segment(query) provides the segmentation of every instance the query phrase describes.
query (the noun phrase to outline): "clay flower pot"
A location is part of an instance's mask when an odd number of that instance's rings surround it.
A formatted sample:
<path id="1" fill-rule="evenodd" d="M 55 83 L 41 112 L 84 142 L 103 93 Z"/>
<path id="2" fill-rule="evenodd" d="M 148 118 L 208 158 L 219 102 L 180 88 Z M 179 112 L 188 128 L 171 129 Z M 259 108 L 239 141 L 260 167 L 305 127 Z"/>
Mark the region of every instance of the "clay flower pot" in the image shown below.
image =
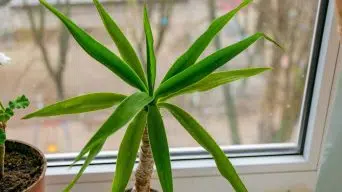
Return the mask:
<path id="1" fill-rule="evenodd" d="M 3 192 L 9 191 L 28 192 L 44 192 L 45 190 L 44 181 L 47 163 L 43 153 L 36 148 L 28 144 L 19 141 L 11 140 L 7 140 L 5 144 L 6 148 L 5 167 L 5 174 L 4 178 L 0 180 L 0 191 Z"/>

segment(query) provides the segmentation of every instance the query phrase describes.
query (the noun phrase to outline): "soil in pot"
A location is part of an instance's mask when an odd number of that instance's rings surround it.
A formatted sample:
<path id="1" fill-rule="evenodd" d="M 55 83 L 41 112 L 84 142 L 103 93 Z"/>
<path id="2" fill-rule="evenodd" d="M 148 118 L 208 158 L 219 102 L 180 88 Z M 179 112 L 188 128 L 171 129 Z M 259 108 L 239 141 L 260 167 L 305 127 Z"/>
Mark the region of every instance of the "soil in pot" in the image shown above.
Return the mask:
<path id="1" fill-rule="evenodd" d="M 5 175 L 0 181 L 0 192 L 21 192 L 26 190 L 38 180 L 44 171 L 45 162 L 38 152 L 32 148 L 26 145 L 17 142 L 11 141 L 6 141 L 5 171 Z"/>

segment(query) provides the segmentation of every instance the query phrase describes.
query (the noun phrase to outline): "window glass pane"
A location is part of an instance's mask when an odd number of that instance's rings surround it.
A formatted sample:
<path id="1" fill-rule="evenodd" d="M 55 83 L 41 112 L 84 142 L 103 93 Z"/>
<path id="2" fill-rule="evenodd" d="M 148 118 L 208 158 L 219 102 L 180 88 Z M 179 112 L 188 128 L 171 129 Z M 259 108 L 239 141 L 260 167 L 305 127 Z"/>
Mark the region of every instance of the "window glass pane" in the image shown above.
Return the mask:
<path id="1" fill-rule="evenodd" d="M 209 92 L 192 94 L 175 98 L 173 102 L 183 107 L 201 122 L 222 146 L 235 145 L 278 143 L 297 143 L 299 138 L 301 109 L 309 64 L 316 12 L 319 0 L 259 0 L 242 10 L 222 31 L 202 55 L 202 59 L 215 51 L 259 31 L 264 32 L 273 37 L 285 47 L 285 52 L 262 39 L 245 52 L 219 70 L 235 69 L 245 67 L 256 67 L 271 66 L 273 70 L 262 75 L 227 85 Z M 77 152 L 113 111 L 113 109 L 79 115 L 29 120 L 19 120 L 24 114 L 60 100 L 92 92 L 117 92 L 129 95 L 133 90 L 100 64 L 88 56 L 76 43 L 57 19 L 49 11 L 31 3 L 25 5 L 25 0 L 16 0 L 0 8 L 0 50 L 12 58 L 12 65 L 0 68 L 0 97 L 6 102 L 17 95 L 26 94 L 32 101 L 31 107 L 24 112 L 19 112 L 17 117 L 8 124 L 8 138 L 19 139 L 34 144 L 47 153 L 70 152 Z M 222 15 L 239 4 L 240 0 L 168 0 L 149 4 L 157 54 L 158 72 L 157 80 L 161 80 L 174 60 L 189 47 L 192 42 L 205 30 L 214 17 Z M 145 60 L 145 43 L 142 27 L 142 5 L 136 0 L 116 0 L 105 3 L 107 8 L 128 37 L 143 60 Z M 81 3 L 71 0 L 58 7 L 71 16 L 74 21 L 113 51 L 117 52 L 94 7 L 88 0 Z M 170 146 L 175 147 L 199 147 L 196 143 L 168 113 L 164 113 Z M 104 148 L 106 150 L 117 150 L 125 129 L 122 129 L 109 139 Z"/>

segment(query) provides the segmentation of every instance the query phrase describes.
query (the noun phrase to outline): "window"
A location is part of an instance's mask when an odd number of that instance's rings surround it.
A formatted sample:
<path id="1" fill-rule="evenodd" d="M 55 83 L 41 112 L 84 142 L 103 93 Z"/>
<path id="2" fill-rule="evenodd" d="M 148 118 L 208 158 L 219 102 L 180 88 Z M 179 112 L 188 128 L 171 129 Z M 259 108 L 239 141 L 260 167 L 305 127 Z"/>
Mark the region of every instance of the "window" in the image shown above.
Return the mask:
<path id="1" fill-rule="evenodd" d="M 287 0 L 283 1 L 259 0 L 239 13 L 212 43 L 202 57 L 258 31 L 262 31 L 273 37 L 283 45 L 286 51 L 281 50 L 263 40 L 259 41 L 246 52 L 225 65 L 225 69 L 246 67 L 271 66 L 273 70 L 262 75 L 227 85 L 210 92 L 190 95 L 176 98 L 173 102 L 177 103 L 193 114 L 208 130 L 219 143 L 231 156 L 242 157 L 277 155 L 303 155 L 310 142 L 313 137 L 309 129 L 312 118 L 318 112 L 311 110 L 322 96 L 320 91 L 326 91 L 323 104 L 327 104 L 332 80 L 321 78 L 330 74 L 334 67 L 323 65 L 327 56 L 323 54 L 325 49 L 337 50 L 331 42 L 331 34 L 323 36 L 332 17 L 327 17 L 328 1 L 308 0 Z M 30 1 L 16 0 L 1 8 L 0 23 L 0 50 L 13 57 L 13 64 L 0 71 L 0 85 L 4 91 L 0 93 L 0 98 L 9 99 L 18 94 L 25 93 L 32 100 L 31 111 L 56 101 L 90 92 L 116 92 L 129 93 L 133 90 L 126 88 L 121 81 L 84 53 L 55 18 L 49 12 Z M 152 16 L 159 74 L 164 75 L 172 63 L 201 33 L 215 17 L 221 15 L 236 6 L 241 1 L 235 0 L 169 0 L 150 4 Z M 37 146 L 47 154 L 50 166 L 66 165 L 81 148 L 92 134 L 110 114 L 110 109 L 99 112 L 55 118 L 24 121 L 15 120 L 10 123 L 8 131 L 10 138 L 24 140 Z M 129 38 L 143 61 L 145 56 L 141 17 L 141 4 L 136 1 L 115 0 L 106 2 L 107 7 Z M 64 2 L 60 8 L 67 12 L 77 23 L 110 48 L 115 49 L 111 40 L 107 34 L 95 9 L 91 3 L 71 0 Z M 165 113 L 168 135 L 174 159 L 210 158 L 186 132 L 182 130 L 170 114 Z M 99 162 L 112 163 L 124 132 L 123 128 L 108 140 L 99 158 Z M 331 44 L 324 45 L 323 38 Z M 321 84 L 329 86 L 321 89 Z M 326 112 L 318 113 L 325 116 Z"/>

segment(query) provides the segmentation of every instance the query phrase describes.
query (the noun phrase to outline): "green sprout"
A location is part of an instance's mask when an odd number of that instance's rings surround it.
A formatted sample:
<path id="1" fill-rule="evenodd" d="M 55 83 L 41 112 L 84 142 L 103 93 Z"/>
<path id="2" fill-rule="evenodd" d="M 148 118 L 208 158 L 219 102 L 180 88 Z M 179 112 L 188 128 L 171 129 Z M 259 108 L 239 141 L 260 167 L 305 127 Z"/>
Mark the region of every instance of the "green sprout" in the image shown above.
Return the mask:
<path id="1" fill-rule="evenodd" d="M 9 102 L 7 107 L 6 105 L 6 107 L 0 102 L 0 180 L 4 175 L 4 165 L 5 151 L 6 133 L 6 129 L 7 123 L 14 115 L 14 110 L 17 109 L 23 109 L 29 106 L 30 103 L 28 99 L 25 95 L 23 95 L 18 97 L 14 100 Z"/>
<path id="2" fill-rule="evenodd" d="M 142 142 L 142 149 L 140 153 L 140 163 L 136 172 L 136 181 L 134 191 L 142 192 L 150 191 L 150 184 L 151 172 L 144 175 L 146 188 L 142 190 L 144 182 L 137 181 L 137 175 L 142 170 L 152 169 L 146 162 L 155 163 L 160 183 L 164 192 L 173 192 L 173 182 L 169 150 L 165 127 L 160 111 L 161 108 L 168 110 L 197 142 L 212 155 L 220 174 L 227 179 L 235 190 L 239 192 L 246 192 L 247 189 L 224 152 L 204 128 L 188 113 L 176 105 L 167 102 L 170 98 L 189 93 L 207 91 L 227 83 L 257 75 L 271 69 L 267 67 L 259 68 L 247 68 L 229 71 L 214 72 L 219 68 L 238 55 L 259 39 L 264 38 L 279 46 L 276 42 L 264 34 L 259 32 L 220 50 L 199 61 L 200 56 L 217 34 L 241 9 L 249 4 L 252 0 L 245 0 L 236 8 L 213 21 L 209 27 L 191 46 L 184 54 L 179 57 L 169 70 L 158 87 L 156 87 L 157 64 L 154 49 L 154 42 L 148 14 L 145 5 L 143 22 L 146 38 L 146 69 L 144 69 L 136 53 L 123 33 L 98 0 L 93 1 L 108 32 L 119 50 L 121 57 L 118 56 L 96 40 L 79 27 L 72 21 L 44 0 L 39 1 L 62 21 L 77 42 L 89 55 L 102 64 L 128 84 L 138 90 L 134 94 L 127 96 L 115 93 L 94 93 L 80 96 L 48 106 L 24 117 L 24 119 L 81 113 L 110 108 L 117 105 L 111 116 L 107 119 L 86 144 L 75 159 L 74 163 L 86 158 L 79 172 L 64 191 L 70 191 L 87 167 L 101 150 L 107 139 L 116 132 L 127 124 L 129 124 L 119 149 L 115 173 L 112 186 L 112 192 L 124 192 L 131 176 L 139 148 Z"/>

